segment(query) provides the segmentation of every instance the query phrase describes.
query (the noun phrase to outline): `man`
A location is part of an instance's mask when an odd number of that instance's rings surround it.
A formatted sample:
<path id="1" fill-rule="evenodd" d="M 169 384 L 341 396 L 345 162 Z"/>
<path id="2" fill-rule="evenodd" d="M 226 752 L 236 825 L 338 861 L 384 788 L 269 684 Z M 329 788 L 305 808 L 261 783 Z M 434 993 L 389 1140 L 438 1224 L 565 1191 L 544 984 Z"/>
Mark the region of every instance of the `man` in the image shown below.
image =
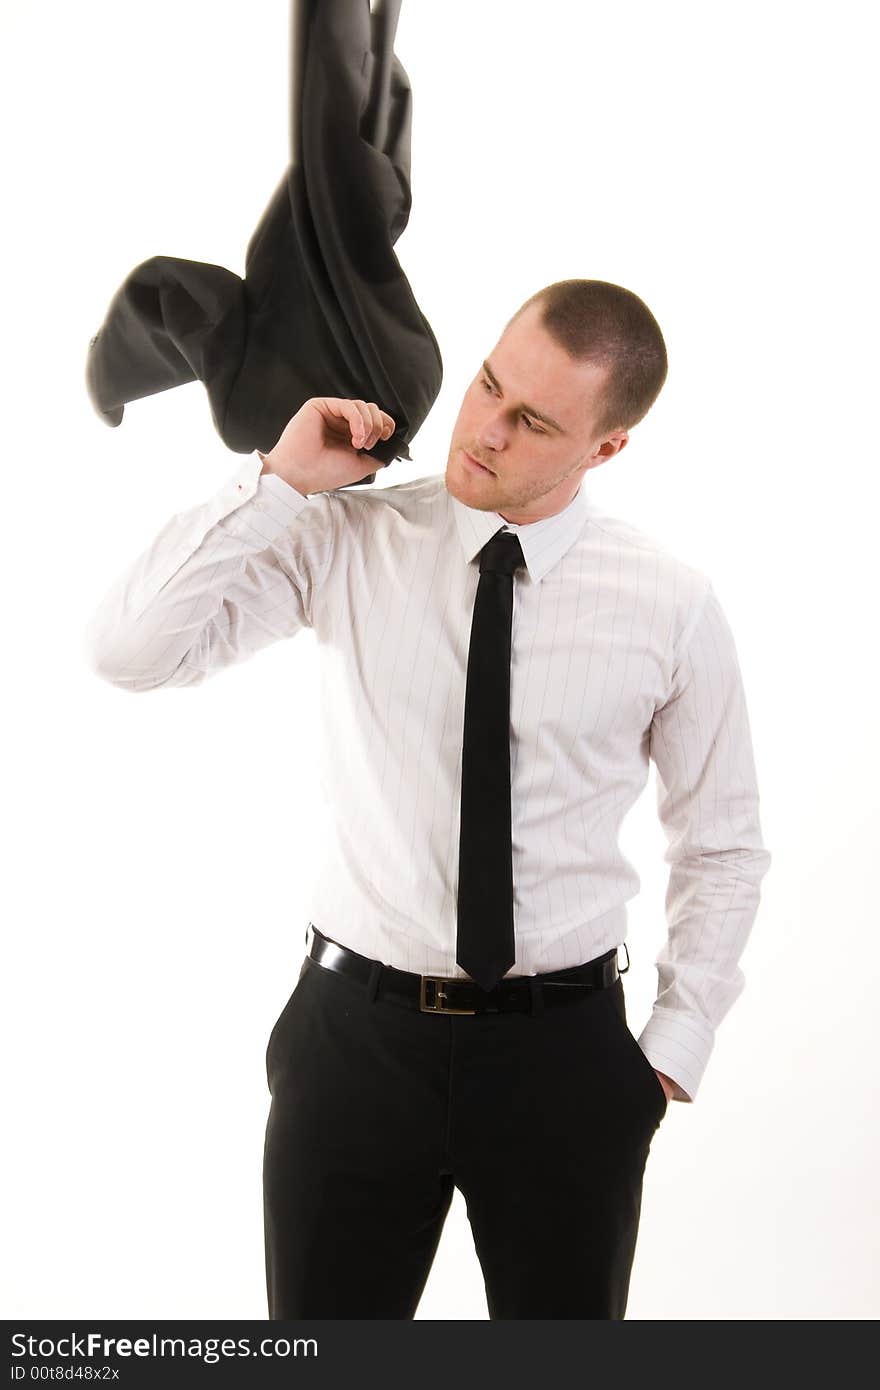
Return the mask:
<path id="1" fill-rule="evenodd" d="M 322 668 L 323 752 L 333 828 L 312 898 L 311 943 L 296 986 L 270 1035 L 265 1062 L 272 1098 L 263 1159 L 269 1317 L 413 1318 L 456 1185 L 465 1197 L 492 1318 L 624 1318 L 647 1153 L 670 1100 L 693 1101 L 720 1021 L 744 985 L 738 966 L 770 858 L 762 842 L 749 725 L 733 639 L 708 578 L 626 523 L 601 513 L 583 492 L 583 475 L 620 451 L 666 379 L 665 345 L 653 315 L 632 292 L 605 282 L 572 280 L 545 287 L 516 313 L 468 386 L 452 435 L 445 473 L 382 489 L 341 491 L 370 466 L 364 451 L 395 426 L 373 402 L 315 397 L 292 418 L 257 472 L 251 459 L 213 500 L 172 521 L 105 599 L 89 638 L 94 669 L 125 690 L 191 685 L 308 625 L 316 632 Z M 646 782 L 651 757 L 658 768 L 658 812 L 669 840 L 668 942 L 658 959 L 658 1000 L 638 1042 L 628 1028 L 617 958 L 638 878 L 617 847 L 618 826 Z"/>

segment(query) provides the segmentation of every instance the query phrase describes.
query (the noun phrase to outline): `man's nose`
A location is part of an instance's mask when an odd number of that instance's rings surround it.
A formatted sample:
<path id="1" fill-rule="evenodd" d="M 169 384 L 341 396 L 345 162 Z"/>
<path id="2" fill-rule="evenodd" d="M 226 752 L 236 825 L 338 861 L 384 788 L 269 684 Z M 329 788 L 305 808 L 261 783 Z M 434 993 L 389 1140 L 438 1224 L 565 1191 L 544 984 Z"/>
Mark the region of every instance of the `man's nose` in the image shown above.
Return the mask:
<path id="1" fill-rule="evenodd" d="M 478 432 L 477 441 L 483 448 L 495 450 L 503 449 L 507 441 L 507 428 L 502 419 L 494 415 L 488 419 L 484 421 Z"/>

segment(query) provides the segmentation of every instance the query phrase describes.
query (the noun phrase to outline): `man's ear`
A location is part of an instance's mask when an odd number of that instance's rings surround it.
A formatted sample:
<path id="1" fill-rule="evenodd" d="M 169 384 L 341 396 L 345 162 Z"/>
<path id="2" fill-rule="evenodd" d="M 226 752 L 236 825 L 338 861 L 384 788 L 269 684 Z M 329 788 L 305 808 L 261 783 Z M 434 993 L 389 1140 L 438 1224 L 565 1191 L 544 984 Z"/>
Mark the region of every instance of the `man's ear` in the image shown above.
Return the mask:
<path id="1" fill-rule="evenodd" d="M 605 458 L 609 458 L 618 453 L 626 446 L 629 441 L 629 434 L 625 431 L 613 433 L 602 445 L 599 452 L 603 454 Z"/>
<path id="2" fill-rule="evenodd" d="M 599 448 L 586 464 L 585 471 L 597 466 L 621 451 L 629 441 L 629 435 L 624 431 L 611 436 L 601 444 Z"/>

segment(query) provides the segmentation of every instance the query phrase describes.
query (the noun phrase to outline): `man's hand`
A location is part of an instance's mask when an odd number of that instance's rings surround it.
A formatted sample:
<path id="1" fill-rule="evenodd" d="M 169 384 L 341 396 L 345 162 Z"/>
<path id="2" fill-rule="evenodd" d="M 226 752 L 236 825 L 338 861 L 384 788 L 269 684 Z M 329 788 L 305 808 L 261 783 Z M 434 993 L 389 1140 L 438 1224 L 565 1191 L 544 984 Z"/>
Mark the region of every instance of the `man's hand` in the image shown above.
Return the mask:
<path id="1" fill-rule="evenodd" d="M 654 1069 L 657 1076 L 660 1081 L 667 1099 L 667 1102 L 671 1101 L 674 1091 L 674 1087 L 675 1083 L 666 1074 Z"/>
<path id="2" fill-rule="evenodd" d="M 265 456 L 261 474 L 275 473 L 304 495 L 333 489 L 359 481 L 376 470 L 376 460 L 364 453 L 380 439 L 389 439 L 395 428 L 395 420 L 373 403 L 355 399 L 321 397 L 308 399 L 287 425 L 273 449 Z"/>

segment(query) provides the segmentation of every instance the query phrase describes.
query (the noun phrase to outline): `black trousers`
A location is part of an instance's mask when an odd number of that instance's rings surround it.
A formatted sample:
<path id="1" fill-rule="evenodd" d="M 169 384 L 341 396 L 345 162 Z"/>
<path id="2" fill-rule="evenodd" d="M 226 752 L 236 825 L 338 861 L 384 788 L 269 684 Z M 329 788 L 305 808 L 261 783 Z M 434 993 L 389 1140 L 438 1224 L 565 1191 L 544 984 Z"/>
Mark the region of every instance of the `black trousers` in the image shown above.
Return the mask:
<path id="1" fill-rule="evenodd" d="M 271 1103 L 265 1138 L 263 1173 L 267 1290 L 270 1319 L 329 1318 L 413 1319 L 456 1186 L 462 1192 L 482 1270 L 490 1318 L 624 1318 L 638 1227 L 644 1171 L 650 1144 L 668 1106 L 663 1088 L 626 1022 L 622 980 L 557 1007 L 478 1015 L 435 1015 L 402 1006 L 305 957 L 297 985 L 271 1032 L 265 1056 Z"/>

